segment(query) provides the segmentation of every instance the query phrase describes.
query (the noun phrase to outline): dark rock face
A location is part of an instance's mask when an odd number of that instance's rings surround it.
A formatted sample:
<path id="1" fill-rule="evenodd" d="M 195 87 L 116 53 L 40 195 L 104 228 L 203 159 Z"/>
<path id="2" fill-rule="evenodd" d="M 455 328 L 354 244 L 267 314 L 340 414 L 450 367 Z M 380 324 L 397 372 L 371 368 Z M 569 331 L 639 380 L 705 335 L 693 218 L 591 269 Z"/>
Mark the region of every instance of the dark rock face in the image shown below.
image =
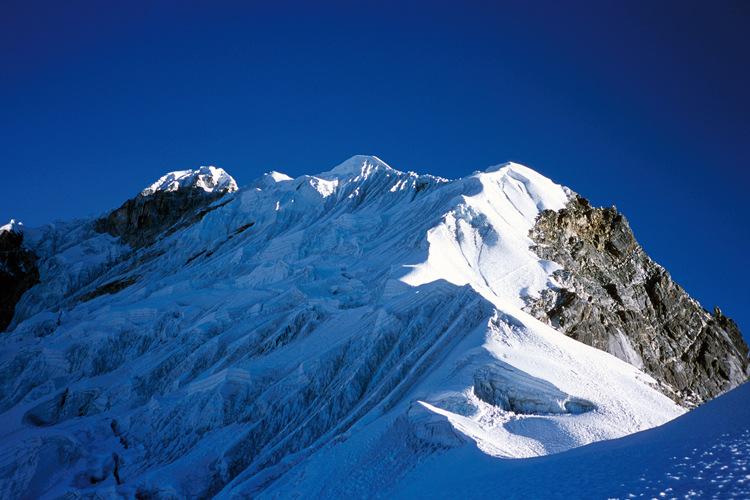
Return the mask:
<path id="1" fill-rule="evenodd" d="M 16 305 L 24 293 L 39 282 L 39 272 L 37 266 L 37 256 L 31 251 L 23 247 L 23 234 L 15 231 L 2 231 L 0 235 L 0 331 L 4 331 L 12 321 Z"/>
<path id="2" fill-rule="evenodd" d="M 594 208 L 582 197 L 575 195 L 564 210 L 541 212 L 530 235 L 537 245 L 531 248 L 540 258 L 556 262 L 565 268 L 554 273 L 561 289 L 544 291 L 540 298 L 527 298 L 527 311 L 567 335 L 586 344 L 608 352 L 646 371 L 659 381 L 663 392 L 687 408 L 698 405 L 747 381 L 750 375 L 748 348 L 736 324 L 716 308 L 713 314 L 706 311 L 679 286 L 673 282 L 668 272 L 650 259 L 636 241 L 625 217 L 613 208 Z"/>
<path id="3" fill-rule="evenodd" d="M 101 233 L 108 233 L 113 236 L 120 237 L 134 248 L 140 248 L 151 245 L 161 236 L 170 234 L 182 227 L 188 226 L 201 220 L 209 210 L 209 205 L 226 194 L 226 192 L 207 193 L 199 188 L 185 188 L 175 191 L 159 191 L 147 196 L 140 194 L 134 198 L 125 202 L 121 207 L 115 210 L 105 219 L 96 220 L 96 230 Z"/>
<path id="4" fill-rule="evenodd" d="M 98 287 L 94 290 L 82 296 L 80 300 L 82 302 L 88 301 L 105 294 L 114 294 L 136 283 L 137 281 L 135 277 L 127 277 L 129 278 L 118 279 L 107 283 Z"/>

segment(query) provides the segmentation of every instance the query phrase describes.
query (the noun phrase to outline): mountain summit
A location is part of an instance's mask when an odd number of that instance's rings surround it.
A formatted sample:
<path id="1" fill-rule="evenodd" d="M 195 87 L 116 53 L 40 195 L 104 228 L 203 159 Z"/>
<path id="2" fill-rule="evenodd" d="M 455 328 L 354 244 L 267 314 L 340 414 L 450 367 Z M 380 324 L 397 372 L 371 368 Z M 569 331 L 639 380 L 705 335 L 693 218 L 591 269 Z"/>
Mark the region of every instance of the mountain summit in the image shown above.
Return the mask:
<path id="1" fill-rule="evenodd" d="M 734 323 L 719 312 L 707 313 L 642 252 L 623 217 L 612 208 L 595 208 L 575 193 L 518 164 L 505 163 L 457 180 L 397 171 L 375 157 L 357 156 L 329 171 L 294 179 L 274 171 L 236 191 L 221 169 L 171 173 L 113 211 L 94 218 L 14 231 L 4 252 L 25 258 L 37 271 L 12 298 L 11 320 L 3 333 L 0 362 L 1 494 L 2 498 L 372 498 L 394 494 L 405 483 L 466 450 L 495 457 L 516 458 L 548 455 L 657 426 L 744 382 L 750 374 L 748 349 Z"/>
<path id="2" fill-rule="evenodd" d="M 230 192 L 235 192 L 238 188 L 235 180 L 222 169 L 211 166 L 205 166 L 195 170 L 177 171 L 167 174 L 141 192 L 141 196 L 149 196 L 159 191 L 176 191 L 182 188 L 198 188 L 208 193 L 212 193 L 217 191 Z"/>

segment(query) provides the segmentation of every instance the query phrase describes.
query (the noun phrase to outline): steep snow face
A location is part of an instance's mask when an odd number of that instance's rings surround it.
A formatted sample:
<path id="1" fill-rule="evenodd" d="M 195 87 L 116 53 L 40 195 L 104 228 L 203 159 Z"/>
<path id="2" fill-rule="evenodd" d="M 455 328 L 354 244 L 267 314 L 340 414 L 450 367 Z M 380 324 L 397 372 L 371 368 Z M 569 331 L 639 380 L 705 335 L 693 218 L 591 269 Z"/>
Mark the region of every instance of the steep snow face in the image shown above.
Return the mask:
<path id="1" fill-rule="evenodd" d="M 220 191 L 232 192 L 236 191 L 238 187 L 234 179 L 222 169 L 211 166 L 203 166 L 198 169 L 172 172 L 167 174 L 141 192 L 141 196 L 148 196 L 158 191 L 175 191 L 179 189 L 188 187 L 197 188 L 209 193 Z"/>
<path id="2" fill-rule="evenodd" d="M 427 240 L 429 246 L 427 260 L 415 265 L 405 267 L 398 279 L 413 286 L 443 278 L 457 285 L 469 284 L 494 304 L 507 303 L 519 308 L 525 305 L 521 297 L 538 294 L 538 290 L 557 285 L 549 275 L 560 267 L 553 263 L 539 260 L 528 251 L 533 242 L 527 237 L 538 213 L 545 209 L 558 210 L 564 207 L 568 199 L 569 191 L 526 167 L 511 162 L 488 168 L 485 173 L 476 174 L 457 182 L 464 185 L 463 193 L 449 212 L 445 213 L 440 223 L 428 231 Z"/>
<path id="3" fill-rule="evenodd" d="M 521 311 L 521 297 L 551 285 L 554 266 L 529 252 L 528 231 L 540 209 L 563 207 L 568 191 L 521 165 L 507 164 L 456 181 L 396 171 L 375 157 L 356 157 L 326 173 L 294 179 L 274 172 L 212 204 L 202 219 L 136 251 L 100 238 L 85 221 L 39 232 L 33 243 L 45 260 L 43 283 L 67 283 L 68 287 L 37 286 L 45 293 L 42 306 L 29 303 L 3 338 L 0 355 L 0 444 L 3 448 L 0 497 L 75 495 L 166 498 L 303 497 L 308 498 L 375 497 L 399 485 L 417 468 L 453 448 L 475 447 L 490 455 L 511 458 L 545 455 L 660 425 L 684 411 L 651 387 L 656 382 L 629 364 L 567 338 Z M 73 291 L 71 277 L 95 255 L 111 259 Z M 66 265 L 52 265 L 61 254 Z"/>
<path id="4" fill-rule="evenodd" d="M 93 219 L 82 219 L 66 222 L 50 223 L 40 228 L 28 228 L 21 225 L 15 226 L 24 233 L 23 244 L 39 257 L 37 264 L 41 282 L 25 293 L 16 306 L 16 313 L 8 331 L 12 330 L 21 321 L 51 308 L 63 314 L 77 303 L 86 292 L 82 291 L 85 287 L 101 277 L 116 263 L 130 254 L 130 249 L 117 239 L 105 234 L 100 234 L 93 230 Z"/>

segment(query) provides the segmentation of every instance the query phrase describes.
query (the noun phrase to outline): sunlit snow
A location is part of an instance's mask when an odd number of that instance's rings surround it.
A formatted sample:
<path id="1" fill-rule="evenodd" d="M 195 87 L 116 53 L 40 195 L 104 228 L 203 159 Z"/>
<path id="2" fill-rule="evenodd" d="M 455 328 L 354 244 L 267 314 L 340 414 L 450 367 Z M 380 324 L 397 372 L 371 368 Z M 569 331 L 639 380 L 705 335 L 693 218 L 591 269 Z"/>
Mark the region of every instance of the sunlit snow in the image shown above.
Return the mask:
<path id="1" fill-rule="evenodd" d="M 223 169 L 210 166 L 204 166 L 194 170 L 176 171 L 167 174 L 141 192 L 141 196 L 148 196 L 159 191 L 175 191 L 182 187 L 196 187 L 201 189 L 206 192 L 223 191 L 233 192 L 237 190 L 237 185 L 233 178 L 226 173 Z"/>
<path id="2" fill-rule="evenodd" d="M 746 384 L 663 426 L 611 441 L 597 443 L 563 453 L 540 458 L 509 461 L 493 459 L 469 447 L 454 449 L 438 457 L 423 467 L 404 485 L 383 497 L 394 499 L 428 498 L 439 499 L 484 499 L 491 498 L 522 499 L 560 499 L 583 498 L 622 499 L 750 499 L 750 386 Z"/>
<path id="3" fill-rule="evenodd" d="M 10 222 L 2 226 L 0 226 L 0 232 L 12 231 L 19 232 L 23 228 L 23 224 L 21 222 L 17 222 L 15 219 L 11 219 Z"/>

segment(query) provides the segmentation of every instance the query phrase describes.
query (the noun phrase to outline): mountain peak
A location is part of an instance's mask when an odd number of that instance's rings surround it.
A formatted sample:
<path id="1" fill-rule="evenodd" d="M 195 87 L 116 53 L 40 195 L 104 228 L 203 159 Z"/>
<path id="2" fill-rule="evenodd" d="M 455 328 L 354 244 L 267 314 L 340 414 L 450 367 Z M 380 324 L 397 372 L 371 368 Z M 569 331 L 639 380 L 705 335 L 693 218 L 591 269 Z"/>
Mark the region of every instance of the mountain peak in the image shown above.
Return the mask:
<path id="1" fill-rule="evenodd" d="M 198 188 L 208 193 L 223 191 L 228 192 L 235 192 L 238 188 L 237 184 L 233 178 L 222 169 L 212 166 L 203 166 L 198 169 L 171 172 L 163 176 L 140 193 L 141 196 L 149 196 L 158 191 L 176 191 L 182 188 Z"/>
<path id="2" fill-rule="evenodd" d="M 21 232 L 23 225 L 21 222 L 17 222 L 15 219 L 11 219 L 9 223 L 2 226 L 0 226 L 0 233 L 5 232 Z"/>
<path id="3" fill-rule="evenodd" d="M 330 171 L 323 173 L 317 176 L 325 179 L 358 176 L 368 177 L 372 172 L 379 171 L 396 171 L 376 156 L 360 155 L 356 155 L 342 163 Z"/>
<path id="4" fill-rule="evenodd" d="M 496 165 L 488 167 L 485 171 L 487 173 L 491 173 L 501 171 L 513 171 L 519 173 L 525 174 L 530 173 L 533 175 L 541 175 L 537 173 L 537 172 L 530 168 L 521 164 L 509 161 Z"/>

